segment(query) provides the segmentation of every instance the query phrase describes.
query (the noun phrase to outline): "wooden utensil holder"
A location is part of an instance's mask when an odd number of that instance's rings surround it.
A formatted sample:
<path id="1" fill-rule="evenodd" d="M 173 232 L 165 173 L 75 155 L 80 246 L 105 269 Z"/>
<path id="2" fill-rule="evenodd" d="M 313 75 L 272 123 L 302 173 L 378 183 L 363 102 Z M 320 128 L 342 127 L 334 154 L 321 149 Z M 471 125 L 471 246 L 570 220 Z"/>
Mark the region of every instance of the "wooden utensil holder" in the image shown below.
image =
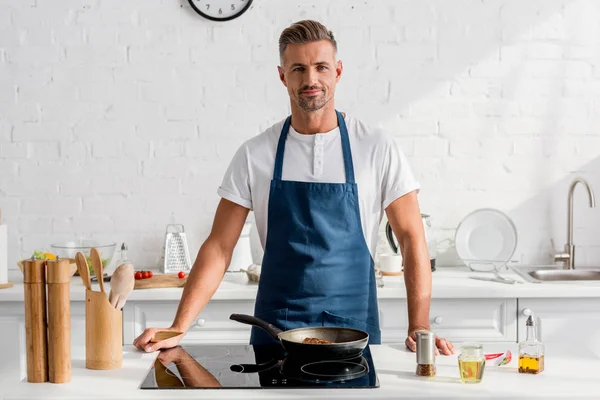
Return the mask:
<path id="1" fill-rule="evenodd" d="M 117 310 L 111 306 L 105 293 L 86 289 L 86 368 L 97 370 L 105 370 L 122 368 L 122 312 Z"/>

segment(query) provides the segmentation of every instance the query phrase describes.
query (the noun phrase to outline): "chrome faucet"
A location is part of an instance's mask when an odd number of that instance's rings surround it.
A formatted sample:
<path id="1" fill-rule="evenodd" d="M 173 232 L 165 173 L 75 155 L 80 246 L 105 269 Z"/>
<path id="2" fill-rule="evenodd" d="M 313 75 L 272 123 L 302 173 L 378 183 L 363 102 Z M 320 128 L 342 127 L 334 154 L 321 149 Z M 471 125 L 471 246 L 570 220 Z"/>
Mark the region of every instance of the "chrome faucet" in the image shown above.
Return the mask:
<path id="1" fill-rule="evenodd" d="M 594 193 L 590 185 L 582 178 L 575 178 L 571 183 L 568 194 L 568 221 L 567 242 L 564 248 L 564 253 L 555 254 L 555 261 L 564 263 L 564 269 L 575 269 L 575 246 L 573 242 L 573 200 L 574 190 L 579 182 L 587 188 L 589 199 L 590 208 L 595 208 L 595 198 Z"/>

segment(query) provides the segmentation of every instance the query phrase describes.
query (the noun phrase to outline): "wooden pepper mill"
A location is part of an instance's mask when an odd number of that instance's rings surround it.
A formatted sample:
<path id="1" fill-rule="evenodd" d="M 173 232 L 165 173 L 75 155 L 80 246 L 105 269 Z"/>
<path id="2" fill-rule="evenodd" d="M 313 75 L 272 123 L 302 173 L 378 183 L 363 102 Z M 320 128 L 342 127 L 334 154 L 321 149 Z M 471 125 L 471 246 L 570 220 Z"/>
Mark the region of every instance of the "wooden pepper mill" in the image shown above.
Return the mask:
<path id="1" fill-rule="evenodd" d="M 70 312 L 70 261 L 67 259 L 60 259 L 58 258 L 54 261 L 47 261 L 48 306 L 48 355 L 49 381 L 55 383 L 64 383 L 71 381 L 71 367 Z"/>
<path id="2" fill-rule="evenodd" d="M 44 260 L 37 260 L 33 258 L 29 260 L 24 260 L 24 296 L 26 339 L 27 381 L 33 383 L 48 382 L 48 368 L 47 335 L 46 326 L 47 322 L 46 311 L 46 269 Z"/>

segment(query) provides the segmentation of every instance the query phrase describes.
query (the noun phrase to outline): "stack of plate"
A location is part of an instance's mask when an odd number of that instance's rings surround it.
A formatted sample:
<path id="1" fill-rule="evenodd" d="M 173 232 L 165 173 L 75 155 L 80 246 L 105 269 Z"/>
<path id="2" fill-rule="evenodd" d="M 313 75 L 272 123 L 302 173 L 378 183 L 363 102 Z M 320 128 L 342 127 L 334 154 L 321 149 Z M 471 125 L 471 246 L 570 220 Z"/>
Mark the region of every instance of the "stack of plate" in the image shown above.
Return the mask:
<path id="1" fill-rule="evenodd" d="M 504 213 L 495 209 L 486 208 L 474 211 L 465 217 L 458 226 L 455 236 L 455 249 L 460 260 L 474 271 L 497 271 L 511 261 L 517 246 L 517 230 L 511 219 Z"/>

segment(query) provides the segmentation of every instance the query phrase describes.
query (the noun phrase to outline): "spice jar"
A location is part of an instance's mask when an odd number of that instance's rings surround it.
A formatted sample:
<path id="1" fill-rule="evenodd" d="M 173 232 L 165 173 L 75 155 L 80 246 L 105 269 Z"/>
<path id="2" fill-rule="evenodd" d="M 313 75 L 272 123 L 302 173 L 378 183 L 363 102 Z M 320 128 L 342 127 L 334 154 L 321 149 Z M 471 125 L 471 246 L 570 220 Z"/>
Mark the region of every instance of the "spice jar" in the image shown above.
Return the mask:
<path id="1" fill-rule="evenodd" d="M 461 345 L 461 352 L 458 358 L 459 371 L 462 383 L 479 383 L 482 379 L 485 366 L 485 356 L 483 352 L 483 346 L 478 343 L 465 343 Z"/>
<path id="2" fill-rule="evenodd" d="M 432 377 L 436 375 L 435 356 L 435 333 L 423 330 L 415 332 L 416 338 L 416 356 L 417 362 L 416 375 L 421 376 Z"/>

